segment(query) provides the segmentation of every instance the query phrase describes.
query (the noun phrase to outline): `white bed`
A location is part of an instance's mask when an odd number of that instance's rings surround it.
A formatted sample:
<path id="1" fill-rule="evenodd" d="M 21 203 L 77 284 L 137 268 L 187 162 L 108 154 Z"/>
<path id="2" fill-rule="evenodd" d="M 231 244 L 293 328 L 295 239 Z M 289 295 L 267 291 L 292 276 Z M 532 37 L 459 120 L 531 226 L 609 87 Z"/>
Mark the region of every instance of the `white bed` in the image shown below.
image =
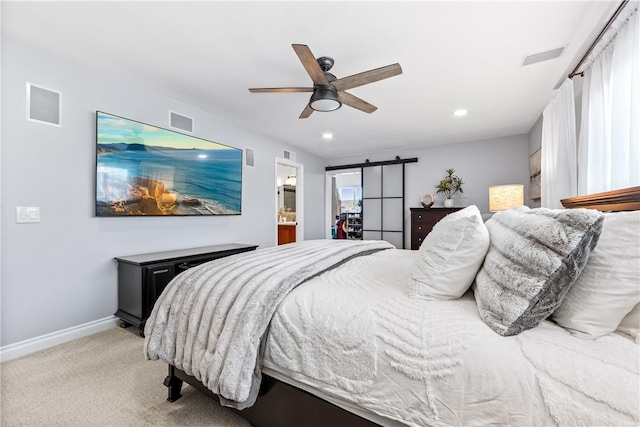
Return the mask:
<path id="1" fill-rule="evenodd" d="M 624 336 L 612 334 L 593 340 L 580 339 L 549 321 L 513 337 L 502 337 L 493 332 L 480 318 L 471 291 L 457 301 L 429 301 L 407 297 L 406 289 L 416 251 L 387 250 L 357 258 L 294 289 L 280 305 L 271 323 L 263 363 L 265 373 L 303 388 L 382 425 L 395 425 L 391 420 L 414 426 L 561 425 L 638 425 L 639 388 L 638 377 L 639 346 Z"/>
<path id="2" fill-rule="evenodd" d="M 640 212 L 603 215 L 594 210 L 556 211 L 519 209 L 496 216 L 485 225 L 474 207 L 438 223 L 419 252 L 394 249 L 384 242 L 315 241 L 264 249 L 219 260 L 184 272 L 171 283 L 159 299 L 146 326 L 145 356 L 169 363 L 169 400 L 178 399 L 183 380 L 205 391 L 215 393 L 223 404 L 243 409 L 254 404 L 262 374 L 306 391 L 365 420 L 385 426 L 501 426 L 636 426 L 640 424 L 640 319 Z M 639 208 L 640 187 L 593 199 L 605 209 Z M 247 416 L 255 425 L 283 425 L 266 421 L 264 414 Z M 328 417 L 312 425 L 354 425 Z M 300 425 L 299 418 L 289 424 Z"/>

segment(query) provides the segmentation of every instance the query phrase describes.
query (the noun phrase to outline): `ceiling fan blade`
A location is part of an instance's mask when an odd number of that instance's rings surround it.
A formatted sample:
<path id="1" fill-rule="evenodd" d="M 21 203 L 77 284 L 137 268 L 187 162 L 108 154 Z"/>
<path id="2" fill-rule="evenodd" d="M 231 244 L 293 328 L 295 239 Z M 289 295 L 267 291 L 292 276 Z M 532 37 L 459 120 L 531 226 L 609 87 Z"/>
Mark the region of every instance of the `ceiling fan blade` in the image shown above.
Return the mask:
<path id="1" fill-rule="evenodd" d="M 314 89 L 311 87 L 285 87 L 281 88 L 249 88 L 250 93 L 267 93 L 278 92 L 283 93 L 283 92 L 287 93 L 302 92 L 313 92 Z"/>
<path id="2" fill-rule="evenodd" d="M 376 110 L 377 110 L 377 107 L 355 96 L 341 90 L 338 95 L 343 104 L 370 114 Z"/>
<path id="3" fill-rule="evenodd" d="M 305 108 L 299 117 L 299 119 L 304 119 L 309 117 L 314 111 L 310 106 L 308 103 Z"/>
<path id="4" fill-rule="evenodd" d="M 401 74 L 402 70 L 398 63 L 386 66 L 353 75 L 336 80 L 332 83 L 338 91 L 342 91 L 357 87 L 371 83 Z"/>
<path id="5" fill-rule="evenodd" d="M 329 84 L 325 76 L 316 59 L 312 53 L 307 45 L 297 44 L 292 44 L 293 48 L 313 82 L 318 85 L 326 86 Z"/>

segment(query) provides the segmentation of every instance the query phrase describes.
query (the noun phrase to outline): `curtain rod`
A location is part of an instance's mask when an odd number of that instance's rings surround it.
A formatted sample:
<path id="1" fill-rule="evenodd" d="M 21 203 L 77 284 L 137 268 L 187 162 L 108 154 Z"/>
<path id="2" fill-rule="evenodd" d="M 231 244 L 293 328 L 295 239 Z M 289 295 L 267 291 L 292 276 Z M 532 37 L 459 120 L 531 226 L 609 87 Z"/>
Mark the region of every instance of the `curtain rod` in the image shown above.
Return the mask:
<path id="1" fill-rule="evenodd" d="M 378 166 L 398 164 L 413 163 L 418 161 L 418 158 L 412 158 L 402 159 L 398 156 L 393 160 L 383 161 L 371 162 L 366 158 L 365 163 L 351 164 L 335 166 L 329 166 L 325 167 L 325 171 L 340 170 L 354 168 L 365 167 Z"/>
<path id="2" fill-rule="evenodd" d="M 577 75 L 583 75 L 585 71 L 579 72 L 578 71 L 580 68 L 587 59 L 596 45 L 602 38 L 603 36 L 630 0 L 623 0 L 611 17 L 602 30 L 598 35 L 587 51 L 573 70 L 567 77 L 572 78 Z"/>

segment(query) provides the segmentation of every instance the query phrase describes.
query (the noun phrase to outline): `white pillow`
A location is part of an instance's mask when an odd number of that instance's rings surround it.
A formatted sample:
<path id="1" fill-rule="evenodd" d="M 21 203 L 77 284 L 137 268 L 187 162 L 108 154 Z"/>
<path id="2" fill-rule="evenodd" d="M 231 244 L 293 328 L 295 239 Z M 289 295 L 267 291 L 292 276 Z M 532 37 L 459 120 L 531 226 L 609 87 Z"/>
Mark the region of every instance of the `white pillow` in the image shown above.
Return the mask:
<path id="1" fill-rule="evenodd" d="M 447 300 L 459 298 L 466 292 L 472 283 L 489 247 L 489 234 L 485 226 L 478 208 L 474 205 L 453 213 L 449 214 L 437 223 L 421 244 L 418 255 L 414 264 L 407 294 L 433 300 Z"/>
<path id="2" fill-rule="evenodd" d="M 622 320 L 640 301 L 640 211 L 606 213 L 601 236 L 584 269 L 560 306 L 552 316 L 552 320 L 577 335 L 587 338 L 595 338 L 615 331 Z"/>
<path id="3" fill-rule="evenodd" d="M 640 303 L 634 307 L 630 313 L 625 316 L 618 327 L 616 331 L 629 336 L 638 344 L 640 344 Z"/>

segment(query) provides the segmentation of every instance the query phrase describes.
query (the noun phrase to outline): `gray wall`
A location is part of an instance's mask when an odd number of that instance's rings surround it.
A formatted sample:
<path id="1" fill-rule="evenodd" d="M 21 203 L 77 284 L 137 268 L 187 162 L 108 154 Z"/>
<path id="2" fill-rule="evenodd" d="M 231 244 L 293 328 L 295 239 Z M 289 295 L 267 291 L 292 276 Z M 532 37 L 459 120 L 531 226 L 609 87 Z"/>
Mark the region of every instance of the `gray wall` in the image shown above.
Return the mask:
<path id="1" fill-rule="evenodd" d="M 275 159 L 286 149 L 296 152 L 297 162 L 304 165 L 305 239 L 324 238 L 324 161 L 300 149 L 280 144 L 187 105 L 18 43 L 4 36 L 2 40 L 2 189 L 1 318 L 3 346 L 107 317 L 115 313 L 117 301 L 115 256 L 234 242 L 273 246 L 276 238 Z M 255 150 L 255 168 L 243 167 L 243 215 L 226 217 L 124 218 L 94 218 L 95 132 L 95 110 L 107 112 L 168 128 L 168 110 L 194 117 L 196 136 L 243 149 L 247 147 Z M 63 92 L 62 127 L 31 122 L 25 119 L 27 82 Z M 16 206 L 40 206 L 42 222 L 34 224 L 15 224 Z"/>
<path id="2" fill-rule="evenodd" d="M 475 203 L 483 214 L 488 212 L 488 187 L 492 185 L 509 184 L 525 184 L 525 204 L 528 204 L 527 198 L 529 183 L 528 159 L 529 155 L 529 139 L 527 134 L 499 138 L 423 148 L 378 152 L 360 156 L 331 159 L 325 163 L 332 166 L 344 164 L 361 163 L 368 159 L 372 161 L 392 160 L 397 156 L 404 158 L 418 157 L 418 163 L 410 163 L 406 165 L 405 190 L 405 247 L 410 248 L 410 207 L 420 207 L 420 196 L 428 193 L 436 195 L 435 185 L 446 175 L 446 169 L 453 168 L 466 184 L 463 186 L 464 194 L 455 196 L 455 206 L 467 206 Z M 443 206 L 443 196 L 439 195 L 434 206 Z"/>
<path id="3" fill-rule="evenodd" d="M 466 181 L 464 197 L 456 199 L 457 206 L 476 204 L 482 212 L 488 212 L 488 186 L 496 184 L 523 183 L 528 194 L 528 158 L 535 135 L 535 125 L 530 134 L 424 148 L 382 152 L 327 161 L 306 153 L 298 147 L 283 145 L 175 100 L 113 78 L 3 37 L 2 100 L 1 240 L 1 321 L 3 346 L 107 317 L 115 313 L 117 297 L 115 256 L 232 242 L 253 243 L 266 247 L 275 244 L 275 160 L 285 148 L 297 153 L 297 162 L 304 165 L 305 239 L 323 238 L 325 218 L 324 165 L 393 159 L 396 155 L 419 158 L 419 163 L 407 165 L 405 224 L 409 231 L 409 208 L 419 206 L 419 198 L 426 193 L 435 194 L 435 185 L 444 176 L 446 168 L 453 168 Z M 256 168 L 243 168 L 243 212 L 241 216 L 209 218 L 94 218 L 95 110 L 100 110 L 168 128 L 168 109 L 195 118 L 196 136 L 240 148 L 255 149 Z M 26 81 L 63 92 L 63 126 L 59 128 L 26 120 Z M 15 206 L 40 206 L 42 219 L 39 224 L 15 224 Z"/>

